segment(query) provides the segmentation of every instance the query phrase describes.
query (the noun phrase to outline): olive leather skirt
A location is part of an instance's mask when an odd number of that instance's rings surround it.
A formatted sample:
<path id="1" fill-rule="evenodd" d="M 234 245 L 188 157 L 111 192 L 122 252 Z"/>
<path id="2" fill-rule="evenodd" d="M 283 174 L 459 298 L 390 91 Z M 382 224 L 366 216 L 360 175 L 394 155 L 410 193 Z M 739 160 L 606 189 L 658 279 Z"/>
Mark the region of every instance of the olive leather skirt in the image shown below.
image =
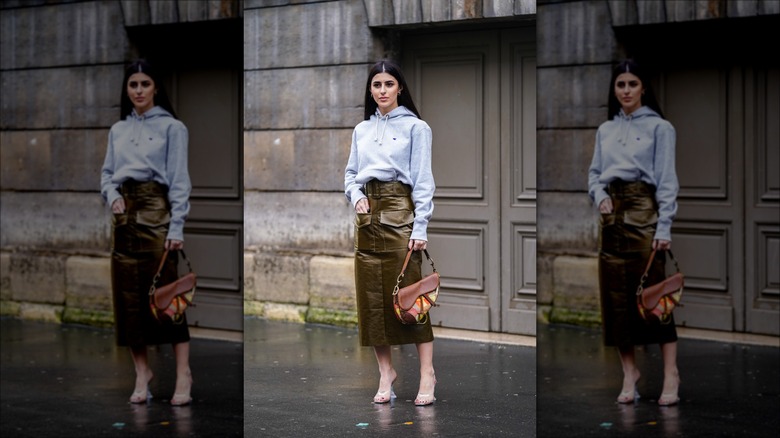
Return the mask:
<path id="1" fill-rule="evenodd" d="M 150 345 L 187 342 L 190 338 L 186 318 L 179 324 L 157 322 L 152 315 L 149 306 L 149 290 L 163 254 L 170 220 L 170 209 L 166 187 L 155 182 L 139 182 L 129 181 L 122 184 L 120 189 L 126 205 L 125 213 L 112 215 L 113 235 L 111 265 L 113 300 L 117 345 L 135 347 Z M 171 252 L 162 271 L 159 284 L 166 284 L 177 279 L 178 253 Z"/>
<path id="2" fill-rule="evenodd" d="M 406 255 L 414 221 L 414 206 L 409 185 L 398 182 L 381 182 L 374 179 L 364 186 L 363 190 L 369 200 L 370 212 L 366 214 L 357 214 L 355 224 L 355 279 L 360 343 L 364 346 L 375 346 L 433 342 L 433 332 L 429 321 L 420 325 L 405 325 L 399 322 L 394 315 L 392 294 Z M 421 279 L 422 252 L 414 251 L 400 287 L 411 284 Z"/>
<path id="3" fill-rule="evenodd" d="M 604 345 L 626 348 L 636 345 L 675 342 L 677 338 L 674 320 L 664 324 L 657 322 L 647 322 L 640 317 L 636 304 L 636 291 L 650 255 L 657 222 L 657 206 L 654 187 L 643 182 L 630 182 L 616 181 L 609 184 L 608 191 L 613 203 L 613 214 L 601 214 L 600 223 L 599 270 L 600 284 L 600 295 Z M 665 278 L 665 253 L 660 251 L 648 274 L 648 284 L 659 282 Z"/>

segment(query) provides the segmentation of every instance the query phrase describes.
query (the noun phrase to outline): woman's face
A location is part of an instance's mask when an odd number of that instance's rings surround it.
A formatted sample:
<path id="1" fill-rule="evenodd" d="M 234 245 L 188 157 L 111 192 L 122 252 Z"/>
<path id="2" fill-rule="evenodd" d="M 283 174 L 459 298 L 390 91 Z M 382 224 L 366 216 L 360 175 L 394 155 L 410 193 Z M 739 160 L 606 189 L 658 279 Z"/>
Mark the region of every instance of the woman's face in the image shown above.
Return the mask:
<path id="1" fill-rule="evenodd" d="M 370 88 L 372 96 L 376 103 L 381 114 L 384 115 L 388 113 L 399 106 L 398 101 L 398 96 L 401 90 L 397 80 L 390 74 L 383 72 L 375 75 L 371 81 Z"/>
<path id="2" fill-rule="evenodd" d="M 143 114 L 154 106 L 154 96 L 156 93 L 156 87 L 152 78 L 144 73 L 140 72 L 131 75 L 128 80 L 127 85 L 127 94 L 134 106 L 136 113 L 139 115 Z"/>
<path id="3" fill-rule="evenodd" d="M 641 98 L 644 93 L 644 87 L 640 79 L 632 73 L 627 72 L 621 74 L 616 78 L 614 86 L 614 92 L 616 97 L 620 103 L 626 115 L 630 114 L 642 106 Z"/>

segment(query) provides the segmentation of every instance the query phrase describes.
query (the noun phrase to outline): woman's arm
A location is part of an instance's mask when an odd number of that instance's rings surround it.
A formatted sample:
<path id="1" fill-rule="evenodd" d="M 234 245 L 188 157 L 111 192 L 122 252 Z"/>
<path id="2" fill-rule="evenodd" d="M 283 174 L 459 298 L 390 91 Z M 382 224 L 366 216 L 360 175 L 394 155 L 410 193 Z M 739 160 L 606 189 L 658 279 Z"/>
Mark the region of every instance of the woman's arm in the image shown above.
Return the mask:
<path id="1" fill-rule="evenodd" d="M 676 200 L 679 189 L 675 166 L 676 132 L 670 123 L 666 122 L 656 126 L 654 164 L 654 178 L 657 183 L 655 196 L 658 206 L 658 222 L 654 240 L 671 241 L 671 226 L 677 210 L 677 204 Z"/>
<path id="2" fill-rule="evenodd" d="M 433 204 L 432 200 L 435 190 L 435 184 L 431 169 L 432 141 L 432 133 L 430 127 L 424 123 L 412 127 L 412 139 L 410 159 L 410 175 L 412 182 L 412 199 L 415 205 L 415 216 L 411 240 L 427 241 L 427 226 L 433 211 Z"/>
<path id="3" fill-rule="evenodd" d="M 349 158 L 345 170 L 345 177 L 344 184 L 346 197 L 355 208 L 357 211 L 361 203 L 361 210 L 367 210 L 365 211 L 358 211 L 360 213 L 365 213 L 368 209 L 367 200 L 362 203 L 358 202 L 367 198 L 361 189 L 361 185 L 356 183 L 355 179 L 359 170 L 359 162 L 356 137 L 356 129 L 352 136 L 352 141 Z"/>
<path id="4" fill-rule="evenodd" d="M 106 202 L 112 209 L 113 213 L 120 213 L 124 212 L 124 204 L 123 199 L 118 190 L 118 185 L 112 182 L 112 179 L 115 172 L 114 149 L 112 131 L 109 131 L 106 153 L 101 171 L 101 195 Z M 116 211 L 119 208 L 118 201 L 121 201 L 121 211 Z"/>
<path id="5" fill-rule="evenodd" d="M 191 184 L 188 169 L 188 129 L 180 122 L 171 124 L 168 130 L 168 148 L 166 168 L 166 177 L 169 183 L 168 196 L 171 207 L 171 218 L 167 240 L 183 241 L 183 228 L 190 209 L 189 198 L 191 190 Z"/>

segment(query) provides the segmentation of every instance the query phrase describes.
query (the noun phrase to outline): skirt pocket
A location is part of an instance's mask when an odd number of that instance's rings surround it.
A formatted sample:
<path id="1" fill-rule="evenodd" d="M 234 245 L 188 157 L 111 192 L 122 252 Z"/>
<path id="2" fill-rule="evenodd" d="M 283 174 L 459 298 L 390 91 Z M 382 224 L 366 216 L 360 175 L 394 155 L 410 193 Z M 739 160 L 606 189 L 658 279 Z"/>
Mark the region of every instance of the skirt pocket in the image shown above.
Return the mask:
<path id="1" fill-rule="evenodd" d="M 354 245 L 356 249 L 363 250 L 367 250 L 371 248 L 371 230 L 370 226 L 372 222 L 372 215 L 369 213 L 357 213 L 356 215 L 354 227 Z"/>
<path id="2" fill-rule="evenodd" d="M 657 212 L 653 210 L 628 210 L 624 212 L 624 222 L 625 224 L 637 227 L 643 227 L 652 226 L 656 224 L 658 219 Z"/>
<path id="3" fill-rule="evenodd" d="M 402 249 L 407 247 L 412 231 L 414 219 L 414 212 L 407 210 L 380 211 L 379 221 L 381 225 L 381 232 L 383 236 L 384 246 L 384 250 L 389 250 Z"/>
<path id="4" fill-rule="evenodd" d="M 136 222 L 137 224 L 149 227 L 157 227 L 167 225 L 170 221 L 170 212 L 166 210 L 141 210 L 136 212 Z"/>

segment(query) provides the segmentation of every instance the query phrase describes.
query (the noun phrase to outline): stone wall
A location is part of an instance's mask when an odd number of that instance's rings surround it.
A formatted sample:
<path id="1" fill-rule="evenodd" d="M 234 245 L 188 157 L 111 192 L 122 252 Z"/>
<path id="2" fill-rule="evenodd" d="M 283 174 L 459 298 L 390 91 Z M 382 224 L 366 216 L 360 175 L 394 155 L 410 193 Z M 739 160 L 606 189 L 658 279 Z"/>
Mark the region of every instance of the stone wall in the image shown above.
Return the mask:
<path id="1" fill-rule="evenodd" d="M 599 309 L 597 259 L 597 214 L 587 195 L 587 171 L 592 156 L 596 130 L 606 118 L 606 94 L 612 66 L 625 56 L 623 42 L 616 38 L 616 29 L 625 26 L 678 23 L 780 14 L 780 1 L 593 0 L 573 1 L 537 0 L 537 50 L 538 54 L 537 87 L 537 174 L 538 181 L 537 216 L 538 243 L 537 263 L 539 320 L 596 325 L 600 320 Z"/>
<path id="2" fill-rule="evenodd" d="M 362 120 L 366 76 L 371 65 L 382 57 L 397 58 L 399 36 L 403 29 L 434 25 L 447 25 L 534 16 L 534 0 L 457 1 L 453 0 L 368 0 L 318 1 L 245 0 L 245 22 L 244 207 L 245 243 L 244 276 L 245 313 L 279 319 L 351 325 L 355 323 L 352 223 L 354 213 L 343 193 L 343 174 L 350 148 L 352 129 Z"/>
<path id="3" fill-rule="evenodd" d="M 112 324 L 109 253 L 110 237 L 109 214 L 99 194 L 99 181 L 108 131 L 119 115 L 118 99 L 125 62 L 137 56 L 128 38 L 125 26 L 197 21 L 241 16 L 243 2 L 236 0 L 205 1 L 103 0 L 90 1 L 44 0 L 3 0 L 0 8 L 0 198 L 0 314 L 27 318 L 106 325 Z"/>

